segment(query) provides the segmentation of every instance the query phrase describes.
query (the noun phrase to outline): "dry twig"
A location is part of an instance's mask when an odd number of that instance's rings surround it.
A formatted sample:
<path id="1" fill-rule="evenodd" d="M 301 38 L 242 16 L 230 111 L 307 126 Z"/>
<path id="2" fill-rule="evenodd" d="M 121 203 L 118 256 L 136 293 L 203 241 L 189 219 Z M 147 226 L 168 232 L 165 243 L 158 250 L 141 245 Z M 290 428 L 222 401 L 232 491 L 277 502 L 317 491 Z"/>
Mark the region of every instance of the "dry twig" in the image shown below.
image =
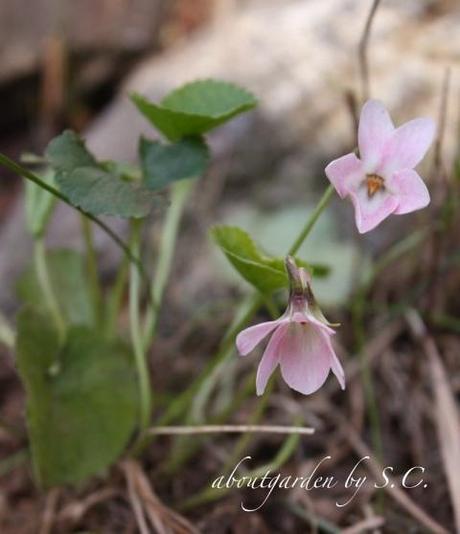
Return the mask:
<path id="1" fill-rule="evenodd" d="M 54 525 L 56 517 L 56 510 L 58 499 L 60 494 L 60 490 L 58 488 L 54 488 L 47 493 L 44 512 L 42 518 L 42 522 L 40 527 L 39 534 L 50 534 Z"/>
<path id="2" fill-rule="evenodd" d="M 149 534 L 150 530 L 146 523 L 146 517 L 157 534 L 198 534 L 198 532 L 189 521 L 179 514 L 162 503 L 155 493 L 150 482 L 147 478 L 140 465 L 133 460 L 125 460 L 122 465 L 128 484 L 128 489 L 131 503 L 132 503 L 138 524 L 142 534 Z"/>
<path id="3" fill-rule="evenodd" d="M 262 433 L 285 434 L 297 434 L 310 435 L 314 433 L 315 429 L 308 427 L 288 426 L 266 425 L 199 425 L 193 426 L 160 426 L 149 429 L 149 434 L 162 435 L 187 435 L 213 433 Z"/>
<path id="4" fill-rule="evenodd" d="M 381 0 L 374 0 L 366 21 L 363 33 L 359 43 L 358 52 L 361 79 L 362 99 L 365 102 L 369 97 L 370 92 L 369 71 L 367 53 L 369 40 L 373 21 Z"/>

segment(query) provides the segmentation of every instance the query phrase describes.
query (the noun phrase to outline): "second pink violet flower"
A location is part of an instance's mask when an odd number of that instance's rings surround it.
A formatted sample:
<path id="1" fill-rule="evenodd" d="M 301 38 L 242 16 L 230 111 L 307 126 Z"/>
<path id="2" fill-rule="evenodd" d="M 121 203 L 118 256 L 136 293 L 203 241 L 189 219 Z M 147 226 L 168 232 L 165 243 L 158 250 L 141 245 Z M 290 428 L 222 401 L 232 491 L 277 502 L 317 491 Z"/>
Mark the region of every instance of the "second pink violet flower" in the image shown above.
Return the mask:
<path id="1" fill-rule="evenodd" d="M 363 105 L 359 122 L 358 137 L 359 159 L 354 153 L 350 153 L 331 162 L 325 170 L 327 176 L 341 198 L 349 197 L 354 205 L 356 225 L 361 234 L 373 229 L 391 214 L 405 214 L 426 207 L 431 200 L 427 187 L 414 168 L 423 158 L 433 140 L 435 129 L 435 123 L 430 118 L 417 118 L 395 128 L 387 111 L 380 101 L 370 100 Z"/>
<path id="2" fill-rule="evenodd" d="M 288 309 L 279 319 L 258 324 L 245 329 L 237 336 L 236 343 L 239 353 L 244 356 L 251 352 L 267 335 L 272 334 L 258 367 L 256 382 L 257 395 L 263 394 L 269 379 L 275 369 L 279 364 L 283 379 L 293 389 L 304 394 L 312 394 L 324 384 L 331 369 L 337 378 L 342 388 L 345 389 L 345 378 L 343 369 L 334 351 L 330 337 L 335 333 L 317 306 L 312 293 L 307 273 L 301 268 L 297 268 L 293 259 L 289 257 L 285 260 L 290 282 L 290 295 Z"/>

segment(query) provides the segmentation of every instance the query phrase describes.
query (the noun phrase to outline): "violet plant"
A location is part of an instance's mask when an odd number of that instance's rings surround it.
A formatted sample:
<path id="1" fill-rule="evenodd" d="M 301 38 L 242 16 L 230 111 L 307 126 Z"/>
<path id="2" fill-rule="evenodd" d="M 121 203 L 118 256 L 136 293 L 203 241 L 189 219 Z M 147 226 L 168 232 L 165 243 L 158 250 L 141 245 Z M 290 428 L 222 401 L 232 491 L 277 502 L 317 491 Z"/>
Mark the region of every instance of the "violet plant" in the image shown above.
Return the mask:
<path id="1" fill-rule="evenodd" d="M 331 182 L 284 257 L 272 257 L 259 249 L 249 234 L 239 227 L 219 225 L 211 229 L 211 236 L 241 277 L 254 286 L 254 293 L 242 302 L 218 352 L 185 390 L 179 393 L 152 422 L 152 394 L 147 353 L 152 345 L 173 256 L 181 216 L 194 183 L 205 171 L 211 157 L 203 134 L 257 105 L 253 95 L 229 83 L 209 80 L 190 83 L 169 94 L 161 103 L 154 103 L 138 95 L 132 95 L 132 101 L 147 120 L 165 138 L 165 142 L 139 139 L 139 165 L 97 160 L 77 134 L 67 131 L 51 141 L 34 172 L 0 154 L 0 163 L 27 180 L 26 201 L 27 226 L 34 240 L 34 263 L 19 280 L 18 293 L 24 305 L 17 318 L 17 331 L 14 337 L 7 324 L 0 323 L 1 341 L 10 346 L 15 342 L 18 371 L 25 388 L 30 449 L 37 482 L 44 487 L 67 483 L 77 484 L 103 471 L 124 454 L 136 454 L 155 437 L 155 430 L 179 421 L 191 424 L 200 419 L 196 414 L 209 400 L 219 368 L 234 354 L 235 341 L 241 355 L 249 354 L 267 335 L 272 334 L 257 372 L 256 391 L 262 398 L 256 419 L 261 417 L 273 384 L 272 375 L 278 364 L 288 386 L 304 394 L 311 394 L 323 385 L 331 369 L 344 390 L 346 376 L 332 346 L 333 325 L 325 319 L 313 295 L 315 278 L 328 276 L 329 267 L 295 257 L 336 190 L 341 198 L 350 196 L 355 206 L 357 230 L 370 231 L 391 213 L 400 214 L 424 207 L 429 201 L 429 192 L 413 168 L 423 158 L 435 132 L 431 121 L 419 118 L 395 130 L 382 104 L 370 100 L 363 107 L 358 134 L 359 157 L 352 153 L 329 164 L 325 172 Z M 80 211 L 86 251 L 84 256 L 69 250 L 46 250 L 44 238 L 57 199 Z M 101 286 L 93 237 L 93 224 L 102 228 L 124 252 L 114 283 L 108 288 Z M 142 232 L 153 210 L 155 220 L 163 212 L 163 232 L 153 277 L 143 262 Z M 129 292 L 129 341 L 117 331 L 125 290 Z M 129 238 L 126 243 L 101 216 L 126 218 L 129 222 Z M 193 450 L 176 441 L 171 454 L 170 469 L 177 468 Z M 226 406 L 214 421 L 224 421 L 239 401 L 255 390 L 253 374 L 245 384 L 243 396 Z M 289 436 L 272 463 L 273 470 L 283 462 L 295 445 L 297 436 Z M 291 287 L 286 313 L 279 318 L 273 294 Z M 250 327 L 254 315 L 264 306 L 273 320 Z M 246 442 L 243 437 L 226 465 L 230 466 Z M 206 491 L 189 504 L 210 498 Z"/>

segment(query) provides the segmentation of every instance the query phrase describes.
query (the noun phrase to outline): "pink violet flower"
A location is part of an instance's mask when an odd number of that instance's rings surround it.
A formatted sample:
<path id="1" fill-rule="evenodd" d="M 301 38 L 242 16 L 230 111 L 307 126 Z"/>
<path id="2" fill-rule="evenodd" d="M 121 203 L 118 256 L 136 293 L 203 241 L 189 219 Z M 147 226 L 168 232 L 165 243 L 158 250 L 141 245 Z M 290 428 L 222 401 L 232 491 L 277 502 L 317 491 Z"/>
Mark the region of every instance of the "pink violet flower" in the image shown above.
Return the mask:
<path id="1" fill-rule="evenodd" d="M 405 214 L 426 207 L 430 201 L 428 189 L 414 168 L 423 158 L 433 139 L 435 131 L 435 124 L 430 118 L 417 118 L 395 128 L 389 115 L 382 103 L 376 100 L 369 100 L 363 105 L 358 128 L 358 138 L 359 158 L 352 152 L 331 162 L 325 169 L 325 173 L 341 198 L 349 196 L 354 206 L 356 224 L 359 232 L 364 233 L 373 229 L 391 214 Z"/>
<path id="2" fill-rule="evenodd" d="M 317 306 L 312 293 L 307 274 L 303 268 L 298 268 L 292 258 L 287 257 L 286 265 L 291 285 L 289 303 L 286 311 L 279 319 L 258 324 L 245 329 L 237 336 L 236 345 L 241 356 L 248 355 L 267 335 L 272 334 L 258 367 L 256 382 L 257 395 L 263 395 L 269 379 L 276 367 L 280 365 L 282 377 L 291 388 L 306 395 L 315 392 L 324 384 L 331 369 L 339 381 L 341 388 L 345 390 L 345 378 L 343 368 L 332 347 L 331 336 L 335 333 Z"/>

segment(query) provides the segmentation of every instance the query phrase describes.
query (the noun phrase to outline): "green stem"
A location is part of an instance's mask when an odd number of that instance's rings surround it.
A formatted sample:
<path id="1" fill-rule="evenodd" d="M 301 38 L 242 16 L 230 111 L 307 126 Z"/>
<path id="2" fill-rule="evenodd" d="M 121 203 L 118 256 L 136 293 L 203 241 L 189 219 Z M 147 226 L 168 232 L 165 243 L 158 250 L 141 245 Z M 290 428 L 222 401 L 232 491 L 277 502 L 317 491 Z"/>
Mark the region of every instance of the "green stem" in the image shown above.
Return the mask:
<path id="1" fill-rule="evenodd" d="M 61 341 L 65 338 L 66 326 L 53 289 L 47 264 L 45 247 L 43 238 L 35 238 L 34 251 L 34 259 L 36 272 L 46 305 L 56 327 Z"/>
<path id="2" fill-rule="evenodd" d="M 288 255 L 295 255 L 306 239 L 310 233 L 317 221 L 319 217 L 325 208 L 328 204 L 332 196 L 334 189 L 331 184 L 329 185 L 311 215 L 307 220 L 305 225 L 289 250 Z"/>
<path id="3" fill-rule="evenodd" d="M 192 401 L 195 394 L 201 386 L 222 362 L 233 352 L 229 349 L 233 346 L 236 335 L 245 328 L 257 311 L 266 300 L 256 291 L 241 308 L 245 311 L 239 313 L 232 325 L 229 328 L 221 344 L 219 351 L 203 372 L 180 396 L 175 399 L 166 412 L 157 423 L 163 426 L 170 423 L 179 417 L 189 406 Z M 289 250 L 289 254 L 295 254 L 309 234 L 313 228 L 321 214 L 327 205 L 333 193 L 333 189 L 330 185 L 325 192 L 297 238 Z M 271 307 L 270 312 L 273 314 L 275 310 Z"/>
<path id="4" fill-rule="evenodd" d="M 185 180 L 175 184 L 172 188 L 171 205 L 167 213 L 163 229 L 155 274 L 151 289 L 154 306 L 150 306 L 145 319 L 144 338 L 144 342 L 147 347 L 155 333 L 158 317 L 159 309 L 170 273 L 178 232 L 180 222 L 186 203 L 186 201 L 195 183 L 191 180 Z"/>
<path id="5" fill-rule="evenodd" d="M 150 420 L 151 408 L 151 396 L 150 381 L 148 365 L 142 337 L 142 331 L 140 317 L 140 303 L 141 281 L 138 269 L 131 265 L 130 273 L 129 312 L 131 337 L 135 359 L 139 383 L 139 391 L 140 397 L 139 401 L 140 421 L 140 434 L 138 442 L 138 450 L 143 439 L 144 432 L 148 429 Z M 132 220 L 131 249 L 136 256 L 139 257 L 140 249 L 141 220 Z"/>
<path id="6" fill-rule="evenodd" d="M 86 249 L 86 258 L 89 281 L 90 294 L 93 306 L 93 311 L 96 324 L 100 325 L 102 321 L 102 313 L 103 301 L 101 288 L 99 280 L 97 264 L 97 260 L 92 231 L 91 223 L 87 218 L 81 215 L 82 231 Z"/>

